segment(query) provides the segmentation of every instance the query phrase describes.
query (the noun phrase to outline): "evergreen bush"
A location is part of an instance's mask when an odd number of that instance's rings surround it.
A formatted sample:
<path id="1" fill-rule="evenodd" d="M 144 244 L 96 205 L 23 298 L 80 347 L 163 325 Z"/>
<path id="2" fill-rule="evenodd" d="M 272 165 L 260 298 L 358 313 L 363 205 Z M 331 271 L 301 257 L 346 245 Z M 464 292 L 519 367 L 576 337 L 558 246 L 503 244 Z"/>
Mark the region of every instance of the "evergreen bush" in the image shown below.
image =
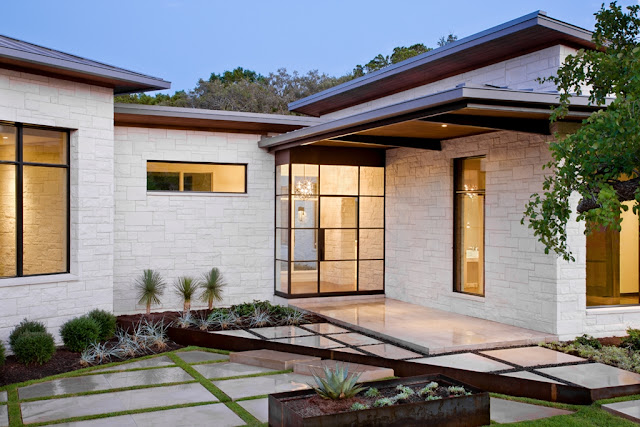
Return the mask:
<path id="1" fill-rule="evenodd" d="M 89 312 L 87 316 L 95 321 L 99 325 L 100 333 L 99 340 L 104 341 L 108 340 L 113 337 L 116 329 L 116 319 L 115 315 L 104 310 L 95 309 Z"/>
<path id="2" fill-rule="evenodd" d="M 64 343 L 65 347 L 71 351 L 77 352 L 81 352 L 84 350 L 91 344 L 98 341 L 100 336 L 100 327 L 94 319 L 86 316 L 82 316 L 68 321 L 61 327 L 60 334 Z"/>
<path id="3" fill-rule="evenodd" d="M 47 332 L 24 332 L 17 337 L 13 344 L 12 349 L 18 361 L 24 364 L 37 363 L 41 365 L 49 361 L 55 352 L 55 346 L 53 336 Z"/>

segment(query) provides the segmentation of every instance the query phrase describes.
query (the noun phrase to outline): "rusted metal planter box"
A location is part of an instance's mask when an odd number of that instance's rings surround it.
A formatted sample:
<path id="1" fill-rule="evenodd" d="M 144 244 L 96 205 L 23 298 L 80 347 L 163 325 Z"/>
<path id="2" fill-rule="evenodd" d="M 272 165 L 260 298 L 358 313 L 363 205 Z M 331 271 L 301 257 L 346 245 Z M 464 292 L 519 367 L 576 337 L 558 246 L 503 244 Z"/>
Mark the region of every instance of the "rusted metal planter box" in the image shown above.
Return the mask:
<path id="1" fill-rule="evenodd" d="M 304 417 L 290 408 L 286 403 L 294 400 L 310 398 L 316 394 L 313 390 L 304 390 L 272 394 L 268 396 L 269 411 L 269 427 L 328 427 L 351 426 L 399 426 L 403 427 L 414 426 L 481 426 L 490 424 L 490 399 L 488 393 L 441 375 L 422 375 L 424 376 L 409 377 L 366 383 L 366 386 L 382 389 L 399 385 L 425 385 L 432 381 L 462 386 L 473 394 L 466 396 L 451 397 L 438 400 L 399 404 L 383 407 L 316 416 Z"/>

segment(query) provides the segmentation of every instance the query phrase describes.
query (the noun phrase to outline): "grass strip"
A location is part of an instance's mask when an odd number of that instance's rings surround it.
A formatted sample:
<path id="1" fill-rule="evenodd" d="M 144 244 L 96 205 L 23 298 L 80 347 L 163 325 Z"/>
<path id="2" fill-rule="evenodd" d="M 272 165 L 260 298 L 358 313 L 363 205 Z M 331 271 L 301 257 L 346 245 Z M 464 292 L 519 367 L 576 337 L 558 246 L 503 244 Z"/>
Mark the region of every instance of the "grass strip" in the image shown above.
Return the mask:
<path id="1" fill-rule="evenodd" d="M 19 427 L 23 426 L 20 406 L 18 400 L 18 395 L 17 388 L 15 386 L 7 390 L 8 398 L 8 407 L 9 427 Z"/>
<path id="2" fill-rule="evenodd" d="M 237 402 L 243 401 L 256 400 L 266 398 L 268 397 L 268 394 L 263 394 L 265 395 L 261 395 L 246 397 L 241 398 L 234 400 Z"/>
<path id="3" fill-rule="evenodd" d="M 237 379 L 241 379 L 255 377 L 269 376 L 273 375 L 282 374 L 292 373 L 294 371 L 290 369 L 288 370 L 284 370 L 268 372 L 259 373 L 243 375 L 224 377 L 211 378 L 210 381 L 231 380 Z"/>
<path id="4" fill-rule="evenodd" d="M 168 354 L 168 358 L 169 357 L 180 367 L 222 402 L 228 402 L 232 399 L 209 381 L 202 375 L 191 366 L 176 355 L 174 354 Z"/>
<path id="5" fill-rule="evenodd" d="M 600 400 L 595 402 L 595 405 L 599 406 L 599 407 L 605 404 L 607 404 L 621 402 L 633 400 L 638 400 L 640 399 L 640 395 L 636 394 L 637 395 L 632 395 L 613 398 Z"/>
<path id="6" fill-rule="evenodd" d="M 183 352 L 194 351 L 196 350 L 201 351 L 226 355 L 228 355 L 232 352 L 225 350 L 221 350 L 202 347 L 194 346 L 187 346 L 187 347 L 173 351 L 172 353 L 179 353 Z"/>
<path id="7" fill-rule="evenodd" d="M 490 393 L 490 397 L 506 400 L 518 402 L 522 403 L 526 403 L 535 405 L 567 410 L 573 411 L 577 411 L 586 406 L 579 405 L 573 405 L 555 402 L 551 402 L 547 401 L 524 397 L 518 397 L 500 394 L 498 393 Z"/>
<path id="8" fill-rule="evenodd" d="M 233 401 L 225 402 L 225 405 L 240 417 L 247 425 L 252 427 L 257 426 L 263 424 L 249 412 L 237 403 Z"/>

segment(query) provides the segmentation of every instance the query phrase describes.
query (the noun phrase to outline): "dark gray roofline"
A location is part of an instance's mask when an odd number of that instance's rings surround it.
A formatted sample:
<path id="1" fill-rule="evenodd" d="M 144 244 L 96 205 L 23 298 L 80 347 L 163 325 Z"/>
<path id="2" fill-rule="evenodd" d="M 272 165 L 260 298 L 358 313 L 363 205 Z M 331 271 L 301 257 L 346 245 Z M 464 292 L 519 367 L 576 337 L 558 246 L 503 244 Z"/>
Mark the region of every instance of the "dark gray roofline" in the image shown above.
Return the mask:
<path id="1" fill-rule="evenodd" d="M 0 35 L 0 58 L 7 58 L 11 60 L 31 64 L 35 67 L 39 66 L 69 71 L 86 75 L 122 82 L 121 91 L 117 85 L 114 92 L 118 94 L 146 91 L 167 89 L 171 88 L 171 83 L 165 80 L 95 61 L 9 37 Z"/>
<path id="2" fill-rule="evenodd" d="M 543 26 L 582 40 L 586 42 L 591 42 L 592 32 L 547 16 L 545 11 L 536 11 L 513 20 L 472 35 L 433 50 L 347 82 L 302 99 L 292 102 L 288 106 L 291 111 L 297 111 L 318 101 L 367 85 L 374 84 L 378 81 L 409 70 L 416 67 L 425 65 L 436 60 L 453 55 L 461 51 L 465 50 L 537 25 Z"/>
<path id="3" fill-rule="evenodd" d="M 482 87 L 470 87 L 462 86 L 414 99 L 345 117 L 310 127 L 271 137 L 264 137 L 258 142 L 261 148 L 272 148 L 283 145 L 287 145 L 299 142 L 307 142 L 315 138 L 324 139 L 325 135 L 331 135 L 340 131 L 398 116 L 405 115 L 461 101 L 481 101 L 543 105 L 557 105 L 559 101 L 559 93 L 551 93 Z M 574 96 L 571 103 L 572 107 L 581 107 L 594 110 L 601 107 L 590 106 L 587 96 Z"/>

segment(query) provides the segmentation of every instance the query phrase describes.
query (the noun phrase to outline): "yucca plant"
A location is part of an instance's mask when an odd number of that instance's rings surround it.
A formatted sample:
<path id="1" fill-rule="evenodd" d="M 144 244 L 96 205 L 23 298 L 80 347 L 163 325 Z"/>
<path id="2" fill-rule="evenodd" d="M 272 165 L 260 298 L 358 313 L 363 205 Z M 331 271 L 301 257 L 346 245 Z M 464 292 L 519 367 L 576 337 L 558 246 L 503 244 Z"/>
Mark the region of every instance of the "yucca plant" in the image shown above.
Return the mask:
<path id="1" fill-rule="evenodd" d="M 312 386 L 318 395 L 325 399 L 330 399 L 334 400 L 350 398 L 365 390 L 365 387 L 361 387 L 357 382 L 361 374 L 359 373 L 349 374 L 347 365 L 337 364 L 333 370 L 326 366 L 323 367 L 324 373 L 324 378 L 314 374 L 313 377 L 316 382 L 317 386 Z"/>
<path id="2" fill-rule="evenodd" d="M 174 285 L 174 289 L 176 294 L 182 298 L 184 304 L 183 307 L 183 311 L 186 313 L 190 311 L 191 301 L 194 296 L 199 288 L 199 282 L 193 278 L 186 276 L 182 276 L 177 279 Z"/>
<path id="3" fill-rule="evenodd" d="M 150 313 L 151 304 L 160 304 L 161 302 L 159 298 L 164 292 L 166 285 L 164 281 L 158 272 L 147 268 L 140 277 L 136 280 L 135 284 L 138 292 L 139 304 L 146 304 L 146 312 L 148 316 Z"/>
<path id="4" fill-rule="evenodd" d="M 201 285 L 203 289 L 203 292 L 201 296 L 201 300 L 208 303 L 208 309 L 211 310 L 213 306 L 213 301 L 222 301 L 223 297 L 222 296 L 223 287 L 227 285 L 223 278 L 222 274 L 218 268 L 214 267 L 208 272 L 203 274 L 201 281 Z"/>

